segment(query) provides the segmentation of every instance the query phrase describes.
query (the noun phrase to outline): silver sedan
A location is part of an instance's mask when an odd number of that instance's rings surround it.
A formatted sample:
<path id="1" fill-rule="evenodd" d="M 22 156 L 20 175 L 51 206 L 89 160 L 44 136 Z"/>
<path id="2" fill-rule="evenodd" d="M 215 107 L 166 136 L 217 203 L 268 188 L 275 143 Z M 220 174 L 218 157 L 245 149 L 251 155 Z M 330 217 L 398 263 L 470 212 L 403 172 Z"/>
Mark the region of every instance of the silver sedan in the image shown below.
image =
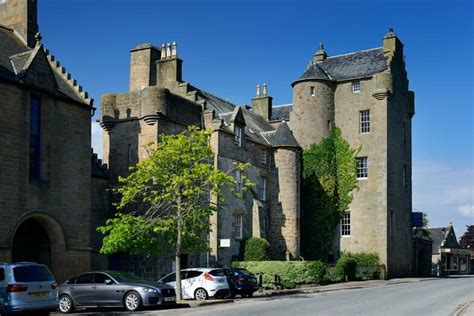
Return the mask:
<path id="1" fill-rule="evenodd" d="M 176 303 L 176 297 L 174 288 L 165 284 L 158 284 L 146 281 L 129 272 L 107 271 L 95 271 L 84 273 L 72 278 L 60 285 L 59 290 L 59 310 L 64 313 L 69 313 L 78 308 L 123 307 L 128 311 L 136 311 L 145 306 L 152 306 Z"/>

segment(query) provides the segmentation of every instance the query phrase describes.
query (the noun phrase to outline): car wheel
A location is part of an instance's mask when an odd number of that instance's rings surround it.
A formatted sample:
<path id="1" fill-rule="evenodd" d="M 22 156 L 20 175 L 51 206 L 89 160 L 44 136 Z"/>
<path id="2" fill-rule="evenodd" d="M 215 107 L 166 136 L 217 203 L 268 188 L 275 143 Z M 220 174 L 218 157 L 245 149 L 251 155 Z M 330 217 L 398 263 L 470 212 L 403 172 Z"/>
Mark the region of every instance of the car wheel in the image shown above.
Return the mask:
<path id="1" fill-rule="evenodd" d="M 126 294 L 124 298 L 124 306 L 127 311 L 136 311 L 140 309 L 142 304 L 140 295 L 136 292 L 135 291 L 131 291 Z"/>
<path id="2" fill-rule="evenodd" d="M 234 299 L 236 295 L 234 291 L 230 290 L 232 291 L 229 291 L 227 295 L 226 294 L 225 299 Z"/>
<path id="3" fill-rule="evenodd" d="M 67 295 L 61 295 L 59 299 L 59 310 L 63 313 L 70 313 L 74 311 L 74 305 L 71 297 Z"/>
<path id="4" fill-rule="evenodd" d="M 197 288 L 199 289 L 196 289 L 194 296 L 196 300 L 201 301 L 207 300 L 208 296 L 207 292 L 206 290 L 202 288 Z"/>

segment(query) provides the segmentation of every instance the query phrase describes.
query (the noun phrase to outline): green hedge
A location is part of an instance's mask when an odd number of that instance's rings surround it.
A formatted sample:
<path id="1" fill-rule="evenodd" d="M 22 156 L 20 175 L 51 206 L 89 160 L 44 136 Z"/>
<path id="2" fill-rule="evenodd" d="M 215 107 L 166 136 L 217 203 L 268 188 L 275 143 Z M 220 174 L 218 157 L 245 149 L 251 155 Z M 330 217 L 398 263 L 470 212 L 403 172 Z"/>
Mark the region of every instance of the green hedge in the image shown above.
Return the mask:
<path id="1" fill-rule="evenodd" d="M 320 261 L 246 261 L 242 262 L 233 262 L 231 266 L 238 268 L 244 268 L 256 275 L 263 274 L 263 286 L 266 288 L 274 288 L 274 276 L 277 275 L 281 277 L 281 285 L 285 288 L 293 288 L 301 284 L 320 284 L 323 282 L 326 271 L 325 265 Z"/>
<path id="2" fill-rule="evenodd" d="M 270 245 L 266 239 L 260 238 L 252 237 L 247 239 L 245 243 L 245 247 L 244 258 L 245 261 L 262 261 L 269 260 L 269 253 Z"/>
<path id="3" fill-rule="evenodd" d="M 357 263 L 357 266 L 362 267 L 369 267 L 378 266 L 380 265 L 380 261 L 379 257 L 377 253 L 359 253 L 343 252 L 340 257 L 349 257 L 355 259 Z"/>
<path id="4" fill-rule="evenodd" d="M 335 270 L 337 280 L 350 281 L 356 280 L 356 276 L 357 262 L 354 258 L 345 256 L 341 256 L 338 260 L 336 264 L 336 272 Z"/>

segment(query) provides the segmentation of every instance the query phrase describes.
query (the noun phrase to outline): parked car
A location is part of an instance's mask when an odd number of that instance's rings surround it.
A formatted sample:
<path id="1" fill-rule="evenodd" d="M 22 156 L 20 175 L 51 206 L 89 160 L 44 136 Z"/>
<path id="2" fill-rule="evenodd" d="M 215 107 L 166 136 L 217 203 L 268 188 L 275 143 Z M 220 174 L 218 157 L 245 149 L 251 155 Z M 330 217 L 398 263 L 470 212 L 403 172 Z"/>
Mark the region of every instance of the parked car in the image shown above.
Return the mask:
<path id="1" fill-rule="evenodd" d="M 223 270 L 229 284 L 230 291 L 228 297 L 233 298 L 237 295 L 241 295 L 243 297 L 251 297 L 259 288 L 256 276 L 245 269 L 237 268 L 224 268 Z"/>
<path id="2" fill-rule="evenodd" d="M 44 265 L 31 262 L 20 262 L 16 263 L 0 263 L 0 315 L 7 315 L 18 312 L 29 312 L 33 311 L 37 314 L 42 314 L 49 315 L 49 312 L 57 310 L 58 302 L 58 286 L 53 275 L 48 268 Z"/>
<path id="3" fill-rule="evenodd" d="M 211 297 L 218 298 L 223 298 L 227 296 L 229 292 L 229 285 L 222 269 L 198 268 L 194 268 L 192 269 L 185 269 L 181 270 L 181 280 L 183 299 L 188 299 L 205 300 Z M 165 283 L 171 285 L 176 289 L 176 273 L 173 272 L 158 280 L 159 283 Z"/>
<path id="4" fill-rule="evenodd" d="M 169 285 L 146 281 L 133 274 L 128 272 L 110 271 L 94 271 L 81 274 L 68 280 L 60 285 L 59 290 L 59 310 L 64 313 L 69 313 L 78 308 L 117 307 L 123 307 L 128 311 L 136 311 L 145 306 L 152 306 L 176 303 L 176 299 L 175 290 Z"/>

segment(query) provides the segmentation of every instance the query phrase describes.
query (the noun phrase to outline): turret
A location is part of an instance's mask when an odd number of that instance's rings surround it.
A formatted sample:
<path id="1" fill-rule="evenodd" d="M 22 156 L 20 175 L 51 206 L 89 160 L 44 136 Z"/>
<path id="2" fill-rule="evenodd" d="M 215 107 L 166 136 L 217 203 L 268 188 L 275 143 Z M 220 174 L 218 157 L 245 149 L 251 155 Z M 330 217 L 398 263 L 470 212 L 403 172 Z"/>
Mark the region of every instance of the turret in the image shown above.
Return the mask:
<path id="1" fill-rule="evenodd" d="M 327 56 L 322 45 L 316 53 L 314 58 L 310 63 L 301 77 L 292 83 L 293 91 L 293 107 L 289 123 L 292 131 L 302 147 L 305 148 L 314 143 L 318 143 L 324 138 L 329 136 L 331 127 L 334 123 L 334 97 L 335 85 L 331 77 L 324 71 L 324 62 Z"/>
<path id="2" fill-rule="evenodd" d="M 272 257 L 276 259 L 285 259 L 298 258 L 300 255 L 300 166 L 301 148 L 292 133 L 285 121 L 283 121 L 275 132 L 268 133 L 265 136 L 272 145 L 273 153 L 273 163 L 270 182 L 280 184 L 270 188 L 270 200 L 271 206 L 269 239 L 271 244 Z"/>

